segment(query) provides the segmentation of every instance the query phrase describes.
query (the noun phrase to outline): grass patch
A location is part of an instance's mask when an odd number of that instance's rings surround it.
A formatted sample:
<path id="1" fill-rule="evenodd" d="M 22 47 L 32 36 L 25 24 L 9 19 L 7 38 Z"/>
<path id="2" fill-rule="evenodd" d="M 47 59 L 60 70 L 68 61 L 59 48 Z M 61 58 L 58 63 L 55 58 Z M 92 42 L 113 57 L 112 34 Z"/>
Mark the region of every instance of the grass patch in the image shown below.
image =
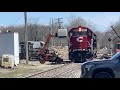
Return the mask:
<path id="1" fill-rule="evenodd" d="M 15 69 L 5 69 L 1 68 L 0 73 L 0 78 L 14 78 L 18 76 L 23 74 L 27 74 L 31 73 L 34 69 L 30 68 L 34 66 L 30 65 L 20 64 L 22 65 L 18 65 L 20 66 L 13 68 Z"/>

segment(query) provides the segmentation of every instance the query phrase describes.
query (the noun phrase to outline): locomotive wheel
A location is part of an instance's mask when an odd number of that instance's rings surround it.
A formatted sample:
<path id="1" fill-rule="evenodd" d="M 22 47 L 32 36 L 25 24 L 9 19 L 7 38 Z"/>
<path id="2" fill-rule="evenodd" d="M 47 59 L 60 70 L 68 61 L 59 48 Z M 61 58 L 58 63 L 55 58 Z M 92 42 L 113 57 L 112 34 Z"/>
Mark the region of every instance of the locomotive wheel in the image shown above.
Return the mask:
<path id="1" fill-rule="evenodd" d="M 59 64 L 64 60 L 62 59 L 58 57 L 57 57 L 55 63 L 57 64 Z"/>
<path id="2" fill-rule="evenodd" d="M 41 64 L 44 64 L 45 62 L 44 58 L 43 60 L 42 58 L 40 61 Z"/>

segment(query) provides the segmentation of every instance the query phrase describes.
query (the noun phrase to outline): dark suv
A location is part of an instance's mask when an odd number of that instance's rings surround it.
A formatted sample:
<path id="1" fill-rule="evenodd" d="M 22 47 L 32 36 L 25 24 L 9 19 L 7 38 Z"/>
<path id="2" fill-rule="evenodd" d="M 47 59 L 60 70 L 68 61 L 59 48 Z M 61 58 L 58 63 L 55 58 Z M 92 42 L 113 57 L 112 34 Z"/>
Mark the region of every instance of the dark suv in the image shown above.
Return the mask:
<path id="1" fill-rule="evenodd" d="M 88 61 L 82 64 L 81 67 L 81 76 L 79 77 L 84 78 L 120 78 L 120 52 L 119 52 L 114 55 L 109 59 L 102 60 L 98 60 Z"/>

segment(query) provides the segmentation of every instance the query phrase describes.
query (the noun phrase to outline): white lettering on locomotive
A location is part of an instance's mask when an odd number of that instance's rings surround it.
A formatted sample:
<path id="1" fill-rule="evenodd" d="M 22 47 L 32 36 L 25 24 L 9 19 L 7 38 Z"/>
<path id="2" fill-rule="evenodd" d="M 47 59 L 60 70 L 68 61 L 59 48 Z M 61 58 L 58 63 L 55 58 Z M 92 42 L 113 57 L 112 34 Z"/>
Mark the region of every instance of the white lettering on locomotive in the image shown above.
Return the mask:
<path id="1" fill-rule="evenodd" d="M 83 42 L 83 37 L 79 37 L 75 40 L 78 42 Z"/>

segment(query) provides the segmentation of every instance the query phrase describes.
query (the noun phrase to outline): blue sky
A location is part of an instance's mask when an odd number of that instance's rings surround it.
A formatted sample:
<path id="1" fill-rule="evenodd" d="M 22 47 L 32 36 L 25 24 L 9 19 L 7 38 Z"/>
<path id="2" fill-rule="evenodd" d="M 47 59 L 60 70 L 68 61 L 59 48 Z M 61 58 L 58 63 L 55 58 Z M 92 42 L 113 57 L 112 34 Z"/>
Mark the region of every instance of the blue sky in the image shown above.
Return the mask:
<path id="1" fill-rule="evenodd" d="M 39 22 L 37 23 L 44 24 L 49 24 L 50 17 L 51 18 L 63 18 L 64 25 L 65 24 L 67 24 L 70 16 L 73 15 L 80 17 L 81 17 L 86 20 L 89 21 L 90 21 L 96 25 L 97 29 L 97 30 L 102 31 L 108 30 L 107 29 L 110 24 L 110 23 L 114 23 L 113 24 L 118 21 L 120 16 L 120 12 L 29 12 L 27 13 L 28 15 L 28 19 L 30 22 L 30 18 L 39 18 Z M 0 12 L 0 25 L 15 25 L 24 24 L 24 13 L 22 12 Z"/>

